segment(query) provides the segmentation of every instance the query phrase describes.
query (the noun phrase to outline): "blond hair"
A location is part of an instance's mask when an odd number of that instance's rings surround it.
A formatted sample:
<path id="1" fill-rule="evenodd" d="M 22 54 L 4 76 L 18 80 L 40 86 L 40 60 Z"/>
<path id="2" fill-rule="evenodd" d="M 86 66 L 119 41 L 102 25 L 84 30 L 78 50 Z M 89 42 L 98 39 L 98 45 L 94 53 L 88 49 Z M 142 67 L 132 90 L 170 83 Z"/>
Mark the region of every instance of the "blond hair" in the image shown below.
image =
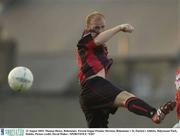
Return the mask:
<path id="1" fill-rule="evenodd" d="M 86 27 L 88 28 L 92 21 L 92 20 L 96 20 L 94 21 L 98 20 L 103 19 L 101 18 L 105 19 L 104 15 L 102 13 L 95 11 L 86 16 L 86 21 L 85 19 L 86 23 Z"/>

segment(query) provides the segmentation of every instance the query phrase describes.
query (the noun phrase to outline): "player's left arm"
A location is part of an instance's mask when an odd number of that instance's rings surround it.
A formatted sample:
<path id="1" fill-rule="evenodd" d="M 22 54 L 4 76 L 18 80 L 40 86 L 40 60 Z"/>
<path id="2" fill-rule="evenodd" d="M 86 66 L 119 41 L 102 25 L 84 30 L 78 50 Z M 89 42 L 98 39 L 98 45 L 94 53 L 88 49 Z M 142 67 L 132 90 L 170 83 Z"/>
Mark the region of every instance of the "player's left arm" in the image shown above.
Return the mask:
<path id="1" fill-rule="evenodd" d="M 121 32 L 125 32 L 130 33 L 134 31 L 134 27 L 129 24 L 120 24 L 122 25 L 118 25 L 101 33 L 94 39 L 94 41 L 97 46 L 100 45 L 104 44 L 105 43 L 111 39 L 114 35 L 121 31 Z"/>

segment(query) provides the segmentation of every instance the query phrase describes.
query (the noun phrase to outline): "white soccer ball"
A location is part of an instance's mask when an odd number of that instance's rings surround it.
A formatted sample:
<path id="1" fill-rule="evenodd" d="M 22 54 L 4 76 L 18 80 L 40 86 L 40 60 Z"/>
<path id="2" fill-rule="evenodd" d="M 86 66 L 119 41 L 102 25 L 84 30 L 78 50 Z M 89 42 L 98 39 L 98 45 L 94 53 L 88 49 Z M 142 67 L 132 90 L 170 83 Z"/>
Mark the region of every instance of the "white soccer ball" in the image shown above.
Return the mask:
<path id="1" fill-rule="evenodd" d="M 33 76 L 32 72 L 28 68 L 20 66 L 21 67 L 16 67 L 10 71 L 9 75 L 8 76 L 8 81 L 9 85 L 12 90 L 20 92 L 22 91 L 26 91 L 30 89 L 33 83 Z"/>

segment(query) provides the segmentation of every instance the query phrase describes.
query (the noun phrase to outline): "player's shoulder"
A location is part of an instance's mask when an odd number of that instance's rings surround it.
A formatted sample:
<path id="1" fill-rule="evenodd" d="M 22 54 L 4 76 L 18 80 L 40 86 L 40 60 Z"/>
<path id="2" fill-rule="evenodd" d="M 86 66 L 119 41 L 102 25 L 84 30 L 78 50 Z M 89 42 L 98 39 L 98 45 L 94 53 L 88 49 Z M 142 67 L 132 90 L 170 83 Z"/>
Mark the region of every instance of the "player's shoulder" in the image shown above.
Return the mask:
<path id="1" fill-rule="evenodd" d="M 84 32 L 81 37 L 78 43 L 83 44 L 85 44 L 93 40 L 92 33 L 90 32 Z"/>

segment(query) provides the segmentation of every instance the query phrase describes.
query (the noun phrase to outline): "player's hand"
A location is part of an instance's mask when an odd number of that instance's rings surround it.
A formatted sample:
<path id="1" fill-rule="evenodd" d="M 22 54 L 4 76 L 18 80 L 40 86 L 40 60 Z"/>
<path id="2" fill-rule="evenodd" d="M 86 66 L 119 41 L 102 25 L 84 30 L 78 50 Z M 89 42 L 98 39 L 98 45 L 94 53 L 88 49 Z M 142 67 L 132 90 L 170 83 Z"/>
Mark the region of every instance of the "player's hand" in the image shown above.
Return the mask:
<path id="1" fill-rule="evenodd" d="M 120 31 L 126 32 L 130 33 L 134 31 L 134 27 L 129 24 L 121 24 L 120 27 Z"/>

